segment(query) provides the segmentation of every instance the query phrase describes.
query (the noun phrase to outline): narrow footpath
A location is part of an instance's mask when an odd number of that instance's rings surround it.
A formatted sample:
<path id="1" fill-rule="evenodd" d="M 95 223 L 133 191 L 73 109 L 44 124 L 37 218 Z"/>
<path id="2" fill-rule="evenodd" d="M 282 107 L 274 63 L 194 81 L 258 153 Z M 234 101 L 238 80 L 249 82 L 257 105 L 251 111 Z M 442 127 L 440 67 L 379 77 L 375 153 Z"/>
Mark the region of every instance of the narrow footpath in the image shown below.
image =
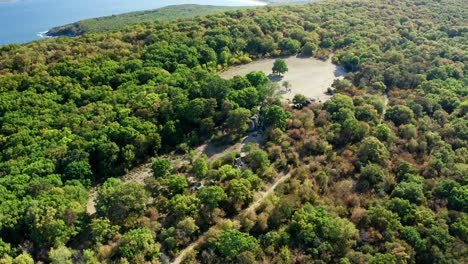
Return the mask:
<path id="1" fill-rule="evenodd" d="M 277 186 L 289 179 L 292 173 L 282 174 L 274 183 L 270 185 L 266 191 L 262 191 L 257 193 L 258 198 L 247 208 L 239 212 L 236 216 L 240 215 L 247 212 L 254 211 L 257 209 L 268 196 L 270 194 L 277 188 Z M 205 243 L 205 236 L 213 232 L 214 231 L 218 231 L 222 229 L 217 225 L 215 225 L 211 227 L 210 226 L 209 230 L 204 233 L 195 241 L 188 245 L 185 249 L 181 250 L 178 256 L 174 259 L 173 264 L 180 264 L 185 258 L 188 253 L 198 247 Z"/>

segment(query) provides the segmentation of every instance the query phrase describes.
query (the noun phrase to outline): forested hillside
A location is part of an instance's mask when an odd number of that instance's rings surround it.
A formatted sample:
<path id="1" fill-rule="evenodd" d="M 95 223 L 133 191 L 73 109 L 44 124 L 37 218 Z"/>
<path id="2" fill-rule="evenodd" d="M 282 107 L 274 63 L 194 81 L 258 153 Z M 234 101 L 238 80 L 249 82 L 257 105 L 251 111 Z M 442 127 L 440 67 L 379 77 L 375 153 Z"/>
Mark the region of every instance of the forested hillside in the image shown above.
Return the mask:
<path id="1" fill-rule="evenodd" d="M 234 9 L 240 9 L 240 7 L 210 6 L 195 5 L 181 5 L 169 6 L 153 10 L 132 12 L 123 14 L 97 18 L 86 19 L 69 24 L 52 28 L 47 33 L 48 36 L 78 36 L 87 33 L 94 33 L 112 31 L 121 30 L 128 26 L 138 23 L 149 22 L 157 20 L 163 20 L 170 21 L 178 19 L 191 18 L 196 16 L 200 16 L 214 14 Z"/>
<path id="2" fill-rule="evenodd" d="M 135 25 L 117 32 L 89 34 L 71 39 L 66 37 L 0 47 L 0 263 L 168 263 L 193 241 L 197 244 L 183 256 L 188 263 L 466 263 L 468 235 L 468 102 L 467 98 L 468 4 L 466 0 L 328 1 L 304 5 L 257 8 L 170 22 L 158 21 Z M 324 103 L 315 102 L 301 110 L 292 110 L 274 94 L 276 88 L 262 72 L 255 72 L 224 81 L 217 73 L 232 65 L 248 63 L 257 58 L 292 54 L 332 59 L 350 72 L 346 78 L 333 84 L 333 97 Z M 260 115 L 266 129 L 259 144 L 245 144 L 241 154 L 233 151 L 215 161 L 192 150 L 207 140 L 226 145 L 233 144 L 245 135 L 252 114 Z M 125 183 L 117 177 L 151 159 L 153 175 L 143 182 Z M 251 211 L 248 206 L 265 190 L 282 177 L 287 180 Z M 97 186 L 96 214 L 88 214 L 86 207 L 91 186 Z"/>

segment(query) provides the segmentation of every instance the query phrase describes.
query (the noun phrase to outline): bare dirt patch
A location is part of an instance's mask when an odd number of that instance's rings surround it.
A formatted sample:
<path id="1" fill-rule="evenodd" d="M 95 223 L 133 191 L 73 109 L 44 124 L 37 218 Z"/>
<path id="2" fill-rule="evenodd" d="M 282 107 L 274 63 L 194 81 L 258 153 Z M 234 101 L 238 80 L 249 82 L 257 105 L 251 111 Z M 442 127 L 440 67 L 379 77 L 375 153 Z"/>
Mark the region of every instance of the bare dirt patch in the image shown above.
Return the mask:
<path id="1" fill-rule="evenodd" d="M 335 79 L 342 79 L 347 74 L 343 68 L 332 63 L 330 59 L 324 61 L 308 57 L 300 57 L 293 56 L 284 58 L 289 69 L 289 71 L 281 78 L 271 78 L 271 80 L 280 84 L 287 80 L 291 85 L 291 92 L 281 94 L 284 99 L 292 99 L 295 94 L 302 94 L 308 97 L 322 101 L 327 100 L 331 96 L 324 94 L 331 85 Z M 219 74 L 222 78 L 229 79 L 237 75 L 243 76 L 253 71 L 262 71 L 267 75 L 271 75 L 273 64 L 276 59 L 261 59 L 245 65 L 233 67 Z"/>
<path id="2" fill-rule="evenodd" d="M 234 152 L 240 152 L 245 145 L 249 143 L 260 143 L 262 139 L 262 135 L 255 132 L 251 132 L 240 140 L 239 142 L 233 145 L 218 145 L 214 142 L 211 141 L 202 145 L 195 149 L 197 158 L 203 154 L 207 156 L 209 162 L 213 162 L 218 159 L 223 157 L 229 153 Z"/>

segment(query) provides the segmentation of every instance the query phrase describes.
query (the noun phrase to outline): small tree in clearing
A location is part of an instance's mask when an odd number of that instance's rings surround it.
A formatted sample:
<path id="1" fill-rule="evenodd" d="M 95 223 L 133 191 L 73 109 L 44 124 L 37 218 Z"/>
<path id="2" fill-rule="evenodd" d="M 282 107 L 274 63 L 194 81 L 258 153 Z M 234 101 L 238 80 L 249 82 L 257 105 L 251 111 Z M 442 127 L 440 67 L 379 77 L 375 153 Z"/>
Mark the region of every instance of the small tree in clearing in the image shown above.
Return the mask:
<path id="1" fill-rule="evenodd" d="M 283 88 L 285 88 L 285 92 L 289 92 L 290 94 L 291 90 L 291 85 L 289 81 L 284 81 L 282 84 Z"/>
<path id="2" fill-rule="evenodd" d="M 278 59 L 274 62 L 273 69 L 272 67 L 273 74 L 276 74 L 281 75 L 287 72 L 288 70 L 287 64 L 286 63 L 284 59 Z"/>

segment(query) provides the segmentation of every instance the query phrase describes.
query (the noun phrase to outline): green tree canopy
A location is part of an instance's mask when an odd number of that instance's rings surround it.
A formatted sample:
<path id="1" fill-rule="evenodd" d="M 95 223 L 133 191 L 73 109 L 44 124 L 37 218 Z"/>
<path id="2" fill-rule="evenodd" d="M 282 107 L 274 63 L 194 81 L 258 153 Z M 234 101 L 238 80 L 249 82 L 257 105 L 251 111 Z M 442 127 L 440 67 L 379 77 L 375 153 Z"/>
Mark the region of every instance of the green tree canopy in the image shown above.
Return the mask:
<path id="1" fill-rule="evenodd" d="M 172 170 L 172 165 L 171 161 L 164 159 L 159 158 L 155 160 L 154 160 L 152 164 L 152 168 L 154 176 L 157 177 L 163 177 L 168 175 Z"/>
<path id="2" fill-rule="evenodd" d="M 220 233 L 218 240 L 216 243 L 216 249 L 220 252 L 222 256 L 226 257 L 228 260 L 232 260 L 241 253 L 252 250 L 258 246 L 258 240 L 246 233 L 241 232 L 236 230 L 225 230 Z"/>
<path id="3" fill-rule="evenodd" d="M 353 224 L 345 219 L 337 217 L 333 217 L 322 207 L 315 208 L 310 205 L 306 205 L 304 208 L 295 212 L 292 218 L 291 223 L 288 227 L 296 245 L 301 248 L 312 253 L 315 251 L 321 256 L 327 258 L 329 254 L 334 257 L 343 257 L 349 249 L 355 244 L 358 234 L 357 230 Z M 313 245 L 318 242 L 320 246 L 315 250 Z"/>
<path id="4" fill-rule="evenodd" d="M 380 142 L 377 138 L 373 137 L 365 137 L 359 146 L 358 155 L 360 160 L 365 163 L 367 162 L 371 162 L 383 165 L 389 157 L 389 153 L 385 145 Z"/>
<path id="5" fill-rule="evenodd" d="M 99 216 L 108 218 L 112 222 L 120 225 L 124 224 L 126 219 L 131 216 L 141 216 L 145 211 L 149 196 L 142 184 L 138 183 L 131 183 L 125 184 L 119 180 L 114 178 L 109 178 L 98 190 L 98 197 L 96 205 L 97 213 Z"/>
<path id="6" fill-rule="evenodd" d="M 285 131 L 287 123 L 287 119 L 289 118 L 289 113 L 279 106 L 274 105 L 268 107 L 264 110 L 263 117 L 263 121 L 266 127 L 272 128 L 276 128 L 277 127 Z"/>
<path id="7" fill-rule="evenodd" d="M 285 60 L 283 59 L 278 59 L 276 60 L 275 61 L 272 70 L 273 73 L 276 74 L 281 75 L 287 72 L 288 71 L 288 67 Z"/>
<path id="8" fill-rule="evenodd" d="M 202 188 L 199 193 L 198 196 L 202 204 L 210 209 L 218 208 L 220 204 L 221 203 L 227 199 L 227 196 L 223 188 L 219 186 L 208 186 Z"/>

